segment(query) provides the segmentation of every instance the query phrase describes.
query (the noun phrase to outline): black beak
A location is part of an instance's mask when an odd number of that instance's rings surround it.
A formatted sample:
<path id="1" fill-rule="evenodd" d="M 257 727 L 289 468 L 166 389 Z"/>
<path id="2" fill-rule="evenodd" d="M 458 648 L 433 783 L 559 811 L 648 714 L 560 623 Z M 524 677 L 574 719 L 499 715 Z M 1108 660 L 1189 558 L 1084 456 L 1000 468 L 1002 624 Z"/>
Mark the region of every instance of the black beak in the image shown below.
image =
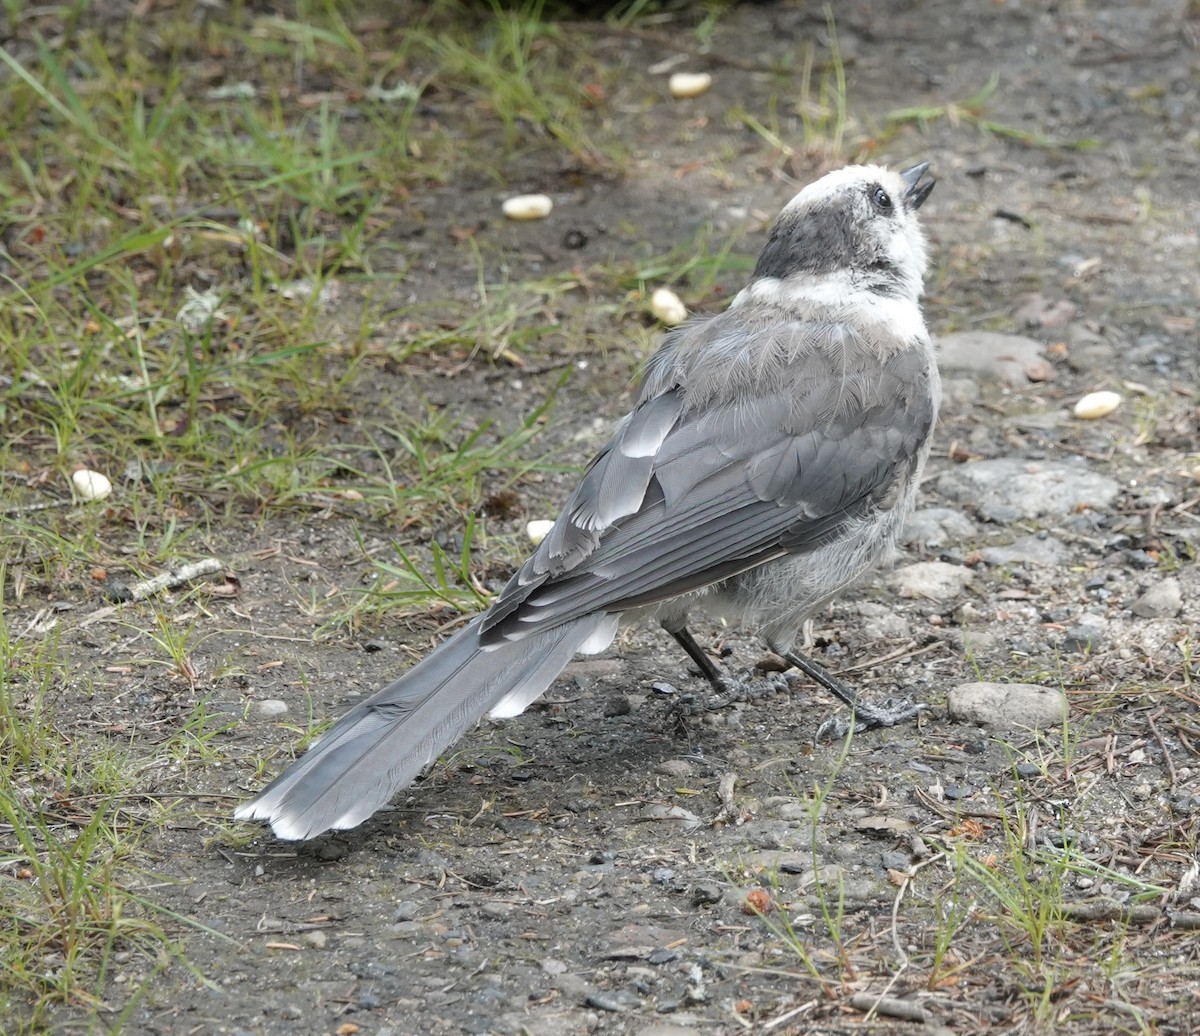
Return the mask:
<path id="1" fill-rule="evenodd" d="M 900 176 L 906 187 L 904 198 L 907 207 L 912 210 L 917 210 L 930 194 L 936 182 L 933 178 L 923 183 L 922 178 L 931 164 L 926 162 L 911 167 L 900 172 Z"/>

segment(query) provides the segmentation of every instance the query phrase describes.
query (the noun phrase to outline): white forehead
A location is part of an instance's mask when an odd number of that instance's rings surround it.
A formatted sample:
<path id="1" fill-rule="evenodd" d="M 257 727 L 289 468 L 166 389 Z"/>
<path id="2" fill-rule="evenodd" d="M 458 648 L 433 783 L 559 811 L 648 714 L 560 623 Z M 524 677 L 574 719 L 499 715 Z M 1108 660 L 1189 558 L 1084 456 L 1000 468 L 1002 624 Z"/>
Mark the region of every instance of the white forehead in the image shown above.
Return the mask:
<path id="1" fill-rule="evenodd" d="M 817 205 L 850 189 L 878 184 L 897 198 L 902 197 L 907 189 L 899 174 L 883 166 L 871 164 L 848 166 L 828 173 L 804 188 L 785 206 L 784 212 Z"/>

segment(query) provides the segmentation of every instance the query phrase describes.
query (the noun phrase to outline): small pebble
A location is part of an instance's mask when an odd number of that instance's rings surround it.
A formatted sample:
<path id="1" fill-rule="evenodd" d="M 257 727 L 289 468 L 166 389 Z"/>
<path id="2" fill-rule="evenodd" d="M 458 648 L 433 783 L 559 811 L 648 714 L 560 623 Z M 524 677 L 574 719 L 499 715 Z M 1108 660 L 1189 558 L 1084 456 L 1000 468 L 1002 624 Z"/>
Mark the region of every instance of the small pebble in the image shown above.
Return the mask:
<path id="1" fill-rule="evenodd" d="M 650 307 L 653 314 L 661 323 L 667 326 L 673 326 L 684 322 L 687 318 L 687 308 L 676 293 L 667 288 L 658 288 L 652 293 Z"/>
<path id="2" fill-rule="evenodd" d="M 77 496 L 84 501 L 98 501 L 107 498 L 112 492 L 112 483 L 105 475 L 99 472 L 87 469 L 78 469 L 72 473 L 71 480 Z"/>
<path id="3" fill-rule="evenodd" d="M 301 940 L 309 946 L 315 949 L 323 949 L 326 945 L 328 940 L 328 936 L 326 932 L 322 930 L 312 930 L 301 934 Z"/>
<path id="4" fill-rule="evenodd" d="M 318 848 L 316 855 L 321 861 L 328 862 L 336 861 L 346 855 L 348 848 L 345 844 L 334 841 L 327 841 Z"/>
<path id="5" fill-rule="evenodd" d="M 668 84 L 671 95 L 676 98 L 689 98 L 698 96 L 706 92 L 712 85 L 712 76 L 707 73 L 695 73 L 679 72 L 671 75 Z"/>
<path id="6" fill-rule="evenodd" d="M 526 525 L 525 529 L 527 537 L 534 546 L 539 546 L 553 527 L 555 523 L 551 520 L 539 519 L 529 521 Z"/>
<path id="7" fill-rule="evenodd" d="M 504 901 L 491 901 L 483 904 L 480 909 L 484 915 L 492 918 L 501 919 L 507 918 L 514 911 L 514 904 Z"/>
<path id="8" fill-rule="evenodd" d="M 276 699 L 265 699 L 255 703 L 254 710 L 259 716 L 268 717 L 273 717 L 283 715 L 289 711 L 286 702 Z"/>
<path id="9" fill-rule="evenodd" d="M 1074 405 L 1074 415 L 1078 418 L 1086 420 L 1094 420 L 1108 415 L 1116 410 L 1122 402 L 1122 398 L 1118 393 L 1111 391 L 1100 391 L 1086 394 Z"/>
<path id="10" fill-rule="evenodd" d="M 507 199 L 501 204 L 502 212 L 508 219 L 516 221 L 526 221 L 542 219 L 549 215 L 553 206 L 552 200 L 545 194 L 529 194 L 515 196 Z"/>
<path id="11" fill-rule="evenodd" d="M 1150 619 L 1175 617 L 1183 610 L 1182 586 L 1176 578 L 1166 578 L 1157 583 L 1131 604 L 1131 611 L 1140 618 Z"/>

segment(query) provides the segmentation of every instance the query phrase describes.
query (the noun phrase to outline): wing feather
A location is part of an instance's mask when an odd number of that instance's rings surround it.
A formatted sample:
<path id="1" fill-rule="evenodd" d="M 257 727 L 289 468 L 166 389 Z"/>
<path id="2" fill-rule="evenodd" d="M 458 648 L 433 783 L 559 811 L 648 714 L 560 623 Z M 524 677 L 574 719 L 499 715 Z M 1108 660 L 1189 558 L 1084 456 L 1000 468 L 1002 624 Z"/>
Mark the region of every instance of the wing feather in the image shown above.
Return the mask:
<path id="1" fill-rule="evenodd" d="M 483 620 L 482 642 L 518 639 L 595 611 L 616 612 L 701 588 L 784 555 L 812 549 L 890 498 L 899 482 L 911 475 L 937 408 L 928 356 L 920 349 L 898 351 L 886 361 L 885 377 L 870 376 L 863 349 L 857 363 L 822 330 L 827 348 L 798 348 L 794 336 L 814 333 L 798 323 L 785 335 L 772 328 L 769 342 L 751 342 L 743 335 L 737 360 L 774 350 L 775 363 L 763 361 L 758 384 L 722 396 L 682 375 L 671 384 L 660 361 L 643 398 L 589 467 L 548 537 L 507 586 Z M 738 339 L 724 326 L 708 333 L 732 343 Z"/>

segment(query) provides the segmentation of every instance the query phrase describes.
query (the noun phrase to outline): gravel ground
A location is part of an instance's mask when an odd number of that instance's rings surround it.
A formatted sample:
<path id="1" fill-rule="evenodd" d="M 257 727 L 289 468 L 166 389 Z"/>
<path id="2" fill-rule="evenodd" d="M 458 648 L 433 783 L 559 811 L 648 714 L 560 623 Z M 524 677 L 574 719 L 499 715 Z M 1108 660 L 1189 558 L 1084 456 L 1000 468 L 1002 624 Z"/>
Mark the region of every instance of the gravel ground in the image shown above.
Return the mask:
<path id="1" fill-rule="evenodd" d="M 1192 1032 L 1200 999 L 1195 914 L 1200 728 L 1196 691 L 1200 588 L 1200 349 L 1197 344 L 1200 147 L 1196 4 L 927 2 L 894 5 L 853 0 L 835 7 L 853 113 L 869 128 L 899 107 L 963 102 L 1000 70 L 985 118 L 1062 144 L 1091 138 L 1095 147 L 1042 146 L 978 126 L 970 111 L 901 132 L 883 147 L 886 161 L 931 161 L 940 183 L 922 212 L 933 245 L 927 319 L 944 341 L 946 401 L 921 505 L 895 565 L 817 618 L 813 653 L 870 696 L 909 695 L 930 705 L 920 725 L 815 743 L 815 729 L 839 707 L 800 680 L 775 673 L 752 637 L 700 624 L 736 672 L 755 668 L 760 697 L 710 711 L 706 689 L 665 635 L 633 631 L 605 656 L 574 663 L 543 703 L 513 722 L 481 726 L 418 786 L 357 830 L 298 846 L 260 835 L 247 843 L 206 819 L 163 832 L 157 870 L 180 882 L 162 892 L 174 908 L 212 931 L 179 930 L 189 957 L 211 987 L 177 966 L 162 974 L 125 1024 L 128 1032 L 443 1034 L 977 1032 Z M 637 33 L 581 27 L 578 44 L 629 68 L 624 95 L 610 99 L 632 157 L 622 178 L 530 165 L 509 186 L 453 184 L 413 195 L 394 232 L 407 269 L 396 301 L 468 295 L 476 277 L 447 232 L 519 190 L 547 190 L 557 205 L 544 223 L 489 222 L 480 232 L 516 281 L 614 257 L 662 252 L 707 223 L 755 252 L 763 221 L 828 160 L 802 150 L 787 160 L 724 114 L 735 104 L 757 113 L 781 83 L 771 58 L 825 27 L 814 5 L 742 5 L 721 18 L 712 49 L 680 66 L 714 74 L 710 92 L 674 103 L 654 65 L 680 52 L 670 26 Z M 188 779 L 223 814 L 255 785 L 251 756 L 295 737 L 287 722 L 335 714 L 412 661 L 445 616 L 315 645 L 293 587 L 358 579 L 355 523 L 335 513 L 258 530 L 214 529 L 213 553 L 245 557 L 237 606 L 263 637 L 230 636 L 218 600 L 197 623 L 199 668 L 233 658 L 252 676 L 222 705 L 239 718 L 246 702 L 283 701 L 285 720 L 253 706 L 222 743 L 231 763 Z M 573 342 L 552 433 L 582 460 L 629 403 L 631 357 Z M 436 371 L 386 370 L 377 389 L 453 405 L 463 417 L 524 411 L 558 376 L 477 363 L 451 382 Z M 518 528 L 565 495 L 566 479 L 547 478 L 498 532 Z M 1072 409 L 1088 392 L 1120 393 L 1109 415 L 1084 421 Z M 1000 874 L 1016 901 L 993 895 L 962 859 Z M 145 723 L 133 696 L 109 705 L 106 722 Z M 1078 920 L 1038 917 L 1051 890 Z M 1093 869 L 1056 871 L 1047 861 L 1069 850 Z M 100 648 L 78 643 L 73 658 L 92 666 Z M 582 250 L 562 245 L 570 230 L 587 238 Z M 891 1016 L 866 1014 L 884 993 Z M 391 531 L 381 524 L 364 535 L 385 544 Z M 433 96 L 427 117 L 453 118 Z"/>

